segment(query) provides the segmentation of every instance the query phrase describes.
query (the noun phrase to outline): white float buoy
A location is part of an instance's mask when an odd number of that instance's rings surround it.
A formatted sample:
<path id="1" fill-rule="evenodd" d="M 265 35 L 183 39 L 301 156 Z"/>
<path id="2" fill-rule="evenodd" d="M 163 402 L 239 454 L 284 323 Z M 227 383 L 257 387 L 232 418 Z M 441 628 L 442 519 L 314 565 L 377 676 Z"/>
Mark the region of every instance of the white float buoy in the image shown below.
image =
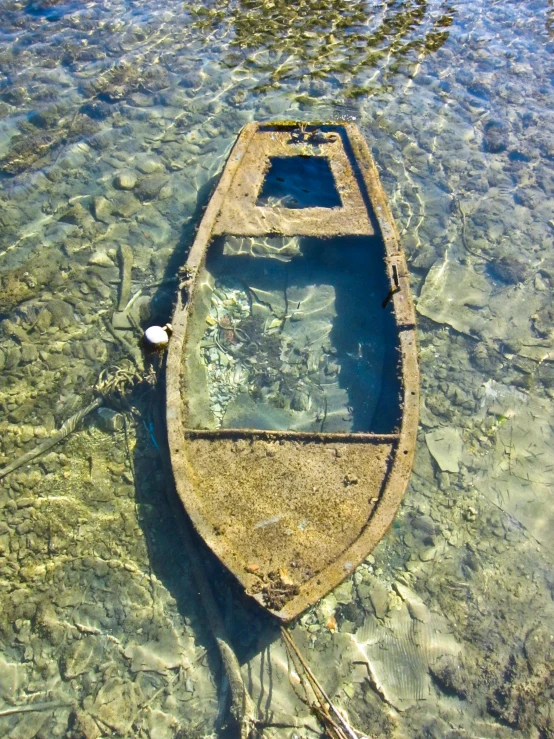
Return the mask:
<path id="1" fill-rule="evenodd" d="M 172 328 L 170 324 L 166 324 L 164 327 L 156 326 L 152 326 L 146 329 L 144 333 L 144 342 L 146 347 L 152 350 L 158 350 L 165 349 L 168 345 L 170 336 L 172 332 Z"/>

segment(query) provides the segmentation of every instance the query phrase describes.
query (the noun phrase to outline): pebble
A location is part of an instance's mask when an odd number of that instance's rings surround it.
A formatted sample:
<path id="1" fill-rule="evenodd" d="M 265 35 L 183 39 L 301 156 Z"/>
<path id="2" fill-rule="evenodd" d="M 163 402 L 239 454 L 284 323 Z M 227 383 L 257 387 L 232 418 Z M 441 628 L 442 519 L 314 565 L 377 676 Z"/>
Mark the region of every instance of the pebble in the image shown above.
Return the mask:
<path id="1" fill-rule="evenodd" d="M 99 420 L 99 425 L 102 430 L 112 433 L 120 431 L 124 428 L 124 420 L 123 415 L 109 408 L 102 407 L 98 409 L 97 413 Z"/>
<path id="2" fill-rule="evenodd" d="M 344 485 L 347 486 L 358 484 L 359 480 L 357 476 L 351 473 L 347 473 L 344 477 Z"/>
<path id="3" fill-rule="evenodd" d="M 419 557 L 421 561 L 425 562 L 434 560 L 436 556 L 436 550 L 434 547 L 430 547 L 423 550 L 419 553 Z"/>
<path id="4" fill-rule="evenodd" d="M 83 739 L 99 739 L 103 733 L 94 720 L 89 714 L 83 711 L 77 709 L 73 712 L 71 722 L 72 720 L 73 732 L 78 736 L 83 737 Z"/>
<path id="5" fill-rule="evenodd" d="M 115 263 L 108 255 L 105 251 L 99 250 L 94 253 L 90 258 L 88 264 L 103 267 L 115 267 Z"/>
<path id="6" fill-rule="evenodd" d="M 466 521 L 471 522 L 477 521 L 476 520 L 478 515 L 477 511 L 474 507 L 470 506 L 468 506 L 465 510 L 463 514 L 464 517 Z"/>
<path id="7" fill-rule="evenodd" d="M 139 687 L 128 681 L 117 677 L 109 677 L 102 686 L 91 706 L 91 713 L 110 728 L 121 734 L 128 734 L 136 711 Z"/>
<path id="8" fill-rule="evenodd" d="M 112 318 L 112 325 L 114 329 L 121 330 L 132 330 L 133 326 L 129 317 L 128 313 L 125 311 L 114 311 Z"/>
<path id="9" fill-rule="evenodd" d="M 370 600 L 377 618 L 382 619 L 385 617 L 388 609 L 388 591 L 384 584 L 377 580 L 372 583 L 369 593 Z"/>
<path id="10" fill-rule="evenodd" d="M 333 591 L 335 598 L 337 603 L 342 604 L 347 604 L 351 602 L 353 598 L 353 582 L 350 580 L 346 580 Z"/>
<path id="11" fill-rule="evenodd" d="M 439 466 L 441 471 L 448 472 L 458 473 L 459 469 L 459 463 L 461 459 L 463 451 L 463 444 L 461 434 L 459 429 L 452 427 L 441 427 L 426 434 L 425 439 L 430 452 Z"/>
<path id="12" fill-rule="evenodd" d="M 164 169 L 162 163 L 154 158 L 146 156 L 146 157 L 138 155 L 136 159 L 135 164 L 137 170 L 143 174 L 148 175 L 153 173 Z"/>
<path id="13" fill-rule="evenodd" d="M 67 328 L 73 324 L 75 320 L 73 307 L 66 301 L 59 299 L 53 299 L 47 303 L 46 308 L 50 315 L 52 324 L 61 329 Z"/>
<path id="14" fill-rule="evenodd" d="M 33 344 L 23 344 L 21 350 L 21 361 L 24 363 L 34 362 L 38 358 L 39 354 L 37 347 Z"/>
<path id="15" fill-rule="evenodd" d="M 545 282 L 542 278 L 541 275 L 537 274 L 535 278 L 534 283 L 535 289 L 542 292 L 546 290 L 547 286 Z"/>
<path id="16" fill-rule="evenodd" d="M 142 178 L 136 189 L 136 193 L 140 200 L 145 201 L 150 201 L 155 199 L 159 194 L 161 190 L 167 182 L 167 178 L 161 175 L 154 174 Z"/>
<path id="17" fill-rule="evenodd" d="M 436 530 L 435 522 L 433 520 L 429 515 L 419 515 L 414 518 L 412 522 L 413 528 L 427 536 L 432 536 L 435 534 Z"/>
<path id="18" fill-rule="evenodd" d="M 113 213 L 124 218 L 130 218 L 141 206 L 139 202 L 131 192 L 121 192 L 115 194 L 112 201 L 113 209 Z"/>
<path id="19" fill-rule="evenodd" d="M 97 660 L 99 656 L 97 644 L 97 640 L 91 636 L 85 637 L 72 643 L 67 649 L 64 654 L 61 661 L 61 667 L 62 675 L 65 680 L 70 680 L 88 671 L 93 662 Z"/>

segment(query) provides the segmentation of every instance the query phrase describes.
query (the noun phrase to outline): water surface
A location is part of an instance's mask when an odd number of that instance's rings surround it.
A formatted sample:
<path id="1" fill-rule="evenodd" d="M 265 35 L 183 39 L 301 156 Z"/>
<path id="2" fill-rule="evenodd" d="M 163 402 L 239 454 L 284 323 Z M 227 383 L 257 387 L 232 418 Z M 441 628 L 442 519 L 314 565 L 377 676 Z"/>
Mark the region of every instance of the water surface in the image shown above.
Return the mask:
<path id="1" fill-rule="evenodd" d="M 417 308 L 422 377 L 421 423 L 414 472 L 399 515 L 379 547 L 345 583 L 301 619 L 294 632 L 314 669 L 355 727 L 373 737 L 550 737 L 554 731 L 552 707 L 553 621 L 552 471 L 554 226 L 552 216 L 554 136 L 553 9 L 548 2 L 299 2 L 174 2 L 9 0 L 0 7 L 0 452 L 3 465 L 34 447 L 92 399 L 99 376 L 114 389 L 103 411 L 94 411 L 64 443 L 3 479 L 0 486 L 0 733 L 14 737 L 98 736 L 185 737 L 220 735 L 226 695 L 216 651 L 210 639 L 166 486 L 153 417 L 160 398 L 142 378 L 154 380 L 136 348 L 141 327 L 169 319 L 180 267 L 217 176 L 241 127 L 249 121 L 356 119 L 373 152 L 406 249 Z M 207 557 L 207 566 L 259 712 L 282 724 L 298 717 L 301 728 L 265 728 L 266 737 L 315 737 L 313 720 L 288 686 L 284 651 L 269 621 L 244 603 L 229 577 Z M 1 714 L 32 703 L 52 704 L 47 710 Z"/>

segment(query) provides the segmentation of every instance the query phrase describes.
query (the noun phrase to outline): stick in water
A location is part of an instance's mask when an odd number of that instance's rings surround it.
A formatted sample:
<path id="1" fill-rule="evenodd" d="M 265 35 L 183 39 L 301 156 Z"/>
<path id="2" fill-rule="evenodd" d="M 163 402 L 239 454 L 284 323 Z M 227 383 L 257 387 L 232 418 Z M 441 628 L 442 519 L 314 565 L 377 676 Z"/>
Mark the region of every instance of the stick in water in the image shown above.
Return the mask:
<path id="1" fill-rule="evenodd" d="M 74 703 L 60 702 L 53 702 L 51 703 L 40 703 L 24 705 L 25 706 L 14 707 L 0 711 L 0 717 L 12 715 L 20 713 L 42 711 L 53 710 L 62 707 L 71 707 Z"/>
<path id="2" fill-rule="evenodd" d="M 30 451 L 24 454 L 0 470 L 0 479 L 39 456 L 43 454 L 55 445 L 71 434 L 81 420 L 92 411 L 99 407 L 103 402 L 102 398 L 97 398 L 85 408 L 81 410 L 64 422 L 58 432 Z"/>

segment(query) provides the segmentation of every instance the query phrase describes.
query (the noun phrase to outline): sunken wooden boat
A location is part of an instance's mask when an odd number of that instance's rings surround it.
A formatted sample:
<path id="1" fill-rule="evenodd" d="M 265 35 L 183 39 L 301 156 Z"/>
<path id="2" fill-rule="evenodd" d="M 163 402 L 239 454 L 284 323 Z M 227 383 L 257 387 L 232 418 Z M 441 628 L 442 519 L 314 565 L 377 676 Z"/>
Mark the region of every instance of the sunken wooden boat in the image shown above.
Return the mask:
<path id="1" fill-rule="evenodd" d="M 242 130 L 207 207 L 186 263 L 179 272 L 180 283 L 167 362 L 167 422 L 170 452 L 177 491 L 198 533 L 254 599 L 284 622 L 294 618 L 344 580 L 381 540 L 394 518 L 410 477 L 417 431 L 419 379 L 414 309 L 410 294 L 406 262 L 392 215 L 368 146 L 355 124 L 251 123 Z"/>

